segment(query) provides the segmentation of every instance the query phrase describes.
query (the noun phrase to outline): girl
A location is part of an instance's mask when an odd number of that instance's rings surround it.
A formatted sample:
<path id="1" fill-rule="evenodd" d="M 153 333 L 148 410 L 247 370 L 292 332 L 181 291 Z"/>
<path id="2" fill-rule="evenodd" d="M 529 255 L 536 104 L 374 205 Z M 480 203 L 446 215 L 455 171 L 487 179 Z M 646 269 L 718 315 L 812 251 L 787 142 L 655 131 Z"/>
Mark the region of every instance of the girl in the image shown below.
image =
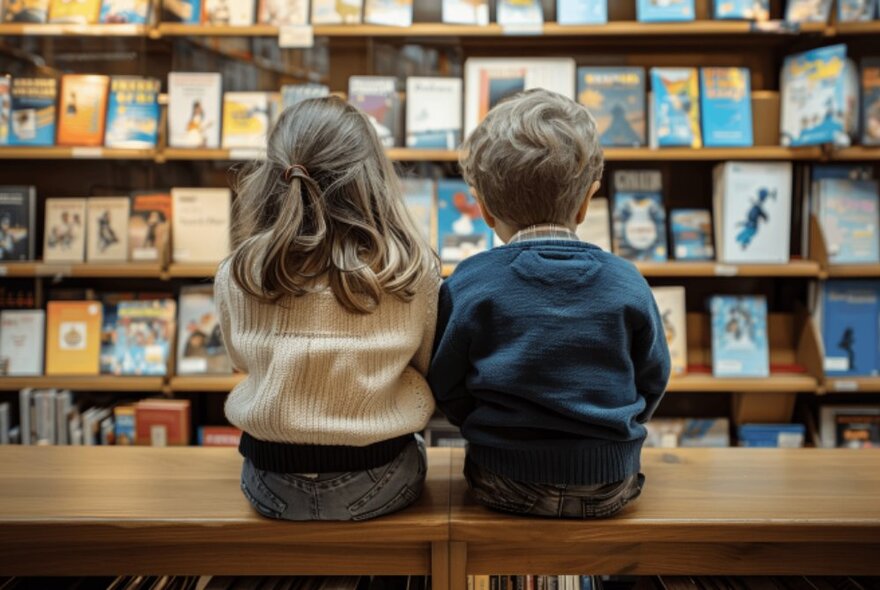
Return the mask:
<path id="1" fill-rule="evenodd" d="M 244 494 L 262 515 L 289 520 L 362 520 L 396 511 L 414 502 L 420 494 L 426 471 L 425 444 L 416 433 L 424 428 L 435 407 L 426 379 L 435 327 L 439 277 L 436 260 L 405 210 L 398 180 L 366 116 L 337 97 L 307 100 L 285 111 L 269 136 L 266 161 L 253 164 L 242 176 L 235 201 L 233 239 L 235 250 L 217 271 L 215 292 L 221 329 L 233 364 L 248 377 L 232 391 L 224 409 L 229 421 L 244 431 L 239 450 L 245 458 L 241 483 Z"/>

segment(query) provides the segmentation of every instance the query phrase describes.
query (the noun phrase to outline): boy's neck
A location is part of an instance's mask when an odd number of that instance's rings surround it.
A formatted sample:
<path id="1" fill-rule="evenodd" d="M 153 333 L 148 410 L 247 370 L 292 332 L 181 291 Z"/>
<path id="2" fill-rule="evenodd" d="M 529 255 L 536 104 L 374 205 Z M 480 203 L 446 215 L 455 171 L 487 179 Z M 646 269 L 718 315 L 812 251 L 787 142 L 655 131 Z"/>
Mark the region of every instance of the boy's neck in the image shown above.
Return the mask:
<path id="1" fill-rule="evenodd" d="M 555 222 L 546 222 L 523 226 L 517 226 L 509 225 L 499 220 L 496 220 L 495 230 L 499 237 L 507 244 L 514 236 L 522 231 L 539 227 L 553 227 L 575 232 L 577 225 L 573 223 L 562 224 Z"/>

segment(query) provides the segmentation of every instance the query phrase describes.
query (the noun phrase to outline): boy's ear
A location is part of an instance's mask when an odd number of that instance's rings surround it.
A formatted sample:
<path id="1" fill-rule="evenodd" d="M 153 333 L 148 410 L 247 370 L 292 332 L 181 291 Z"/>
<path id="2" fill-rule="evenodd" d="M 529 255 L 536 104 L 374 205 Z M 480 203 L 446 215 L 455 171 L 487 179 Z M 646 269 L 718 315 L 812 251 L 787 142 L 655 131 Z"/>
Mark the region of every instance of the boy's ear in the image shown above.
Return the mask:
<path id="1" fill-rule="evenodd" d="M 482 217 L 490 229 L 495 229 L 496 225 L 496 220 L 492 214 L 488 211 L 483 202 L 474 191 L 474 195 L 479 207 Z"/>
<path id="2" fill-rule="evenodd" d="M 595 181 L 590 187 L 577 213 L 576 220 L 576 224 L 579 225 L 584 221 L 588 210 L 589 204 L 592 198 L 598 191 L 600 187 L 600 181 Z"/>

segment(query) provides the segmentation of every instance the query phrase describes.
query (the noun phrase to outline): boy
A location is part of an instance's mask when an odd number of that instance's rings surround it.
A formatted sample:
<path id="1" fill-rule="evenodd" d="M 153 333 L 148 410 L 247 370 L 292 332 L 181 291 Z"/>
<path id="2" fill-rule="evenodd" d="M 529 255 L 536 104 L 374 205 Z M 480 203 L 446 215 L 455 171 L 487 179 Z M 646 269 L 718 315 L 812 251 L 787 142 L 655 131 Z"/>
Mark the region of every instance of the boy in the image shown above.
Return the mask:
<path id="1" fill-rule="evenodd" d="M 595 122 L 587 110 L 571 100 L 544 90 L 531 90 L 496 105 L 463 145 L 462 175 L 473 188 L 485 220 L 507 244 L 464 260 L 441 288 L 435 351 L 428 377 L 438 404 L 453 424 L 459 425 L 469 445 L 465 473 L 475 499 L 491 508 L 523 514 L 573 518 L 606 517 L 616 513 L 641 493 L 640 454 L 648 421 L 664 393 L 671 368 L 662 322 L 648 285 L 632 264 L 578 239 L 574 230 L 584 220 L 591 196 L 597 192 L 604 164 Z"/>

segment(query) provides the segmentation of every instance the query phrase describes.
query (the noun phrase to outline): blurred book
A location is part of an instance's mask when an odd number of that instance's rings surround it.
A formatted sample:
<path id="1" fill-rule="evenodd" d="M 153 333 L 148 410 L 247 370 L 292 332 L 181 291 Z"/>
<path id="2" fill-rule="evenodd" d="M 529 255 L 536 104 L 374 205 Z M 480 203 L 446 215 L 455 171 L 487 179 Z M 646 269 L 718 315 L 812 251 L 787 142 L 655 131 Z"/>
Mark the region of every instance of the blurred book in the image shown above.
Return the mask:
<path id="1" fill-rule="evenodd" d="M 78 198 L 50 198 L 45 201 L 44 245 L 43 250 L 43 261 L 48 262 L 61 262 L 74 263 L 83 262 L 85 254 L 86 220 L 87 200 Z"/>
<path id="2" fill-rule="evenodd" d="M 171 192 L 173 217 L 172 224 L 173 261 L 178 263 L 209 264 L 218 263 L 226 257 L 230 250 L 231 194 L 230 189 L 200 188 L 173 188 Z"/>
<path id="3" fill-rule="evenodd" d="M 0 365 L 2 369 L 1 374 L 8 376 L 36 376 L 43 374 L 45 322 L 45 312 L 41 310 L 1 310 L 0 315 Z"/>
<path id="4" fill-rule="evenodd" d="M 11 118 L 9 140 L 9 145 L 18 146 L 51 146 L 55 144 L 56 126 L 56 112 L 57 82 L 55 78 L 23 78 L 17 77 L 12 79 L 11 92 Z"/>
<path id="5" fill-rule="evenodd" d="M 692 21 L 695 19 L 695 5 L 694 0 L 636 0 L 636 8 L 637 20 L 640 22 L 669 22 Z"/>
<path id="6" fill-rule="evenodd" d="M 404 27 L 408 27 L 412 25 L 413 17 L 413 0 L 365 0 L 364 11 L 364 22 L 370 24 Z"/>
<path id="7" fill-rule="evenodd" d="M 489 11 L 488 0 L 442 0 L 442 22 L 449 24 L 477 25 L 484 26 L 489 24 Z"/>
<path id="8" fill-rule="evenodd" d="M 684 286 L 667 286 L 665 287 L 652 287 L 652 292 L 660 314 L 671 360 L 672 373 L 680 375 L 687 372 L 687 324 L 685 290 Z"/>
<path id="9" fill-rule="evenodd" d="M 168 145 L 172 148 L 218 148 L 220 144 L 221 120 L 221 97 L 222 78 L 220 73 L 196 73 L 170 72 L 168 76 Z"/>
<path id="10" fill-rule="evenodd" d="M 190 400 L 154 399 L 139 400 L 135 405 L 136 444 L 159 447 L 188 445 L 190 441 Z"/>
<path id="11" fill-rule="evenodd" d="M 766 377 L 770 376 L 769 365 L 769 351 L 767 307 L 766 299 L 762 296 L 713 296 L 710 301 L 712 336 L 712 356 L 713 376 L 718 377 Z"/>
<path id="12" fill-rule="evenodd" d="M 748 68 L 737 68 L 705 67 L 700 69 L 701 88 L 700 92 L 701 104 L 703 144 L 707 147 L 751 147 L 753 143 L 753 123 L 752 118 L 750 74 Z"/>
<path id="13" fill-rule="evenodd" d="M 129 257 L 134 262 L 160 262 L 165 261 L 170 241 L 170 231 L 172 212 L 171 208 L 172 204 L 171 195 L 166 193 L 154 193 L 144 192 L 133 194 L 132 199 L 128 232 Z"/>
<path id="14" fill-rule="evenodd" d="M 160 83 L 157 79 L 132 76 L 112 76 L 110 85 L 104 145 L 111 148 L 125 148 L 152 149 L 157 145 L 160 114 L 158 99 Z"/>
<path id="15" fill-rule="evenodd" d="M 265 149 L 269 130 L 270 118 L 268 92 L 226 92 L 223 97 L 223 120 L 222 145 L 223 149 L 248 148 Z"/>
<path id="16" fill-rule="evenodd" d="M 334 24 L 357 24 L 361 23 L 361 15 L 363 4 L 363 0 L 312 0 L 311 9 L 311 21 L 313 25 Z"/>
<path id="17" fill-rule="evenodd" d="M 601 145 L 607 147 L 638 147 L 646 145 L 645 86 L 645 70 L 639 67 L 580 67 L 577 71 L 578 80 L 577 95 L 578 101 L 587 108 L 596 120 Z"/>
<path id="18" fill-rule="evenodd" d="M 711 215 L 709 209 L 675 209 L 670 212 L 670 221 L 673 252 L 676 260 L 683 261 L 708 261 L 713 260 L 715 255 L 712 237 L 713 233 Z"/>
<path id="19" fill-rule="evenodd" d="M 820 409 L 820 422 L 821 446 L 828 448 L 880 448 L 880 406 L 836 405 L 823 405 Z"/>
<path id="20" fill-rule="evenodd" d="M 150 300 L 120 301 L 117 308 L 116 344 L 115 342 L 117 364 L 120 375 L 157 376 L 164 376 L 168 374 L 171 346 L 174 336 L 176 301 L 169 300 Z"/>
<path id="21" fill-rule="evenodd" d="M 36 188 L 32 186 L 0 186 L 0 262 L 34 260 L 35 254 L 36 217 L 37 199 Z"/>
<path id="22" fill-rule="evenodd" d="M 827 23 L 830 15 L 832 0 L 787 0 L 786 5 L 785 20 L 789 22 L 798 23 Z"/>
<path id="23" fill-rule="evenodd" d="M 93 301 L 48 301 L 46 319 L 47 324 L 46 337 L 46 365 L 45 370 L 47 375 L 98 375 L 101 337 L 102 310 L 100 303 Z"/>
<path id="24" fill-rule="evenodd" d="M 557 0 L 557 15 L 556 19 L 558 24 L 563 25 L 574 25 L 605 24 L 608 20 L 608 0 Z"/>
<path id="25" fill-rule="evenodd" d="M 776 448 L 800 448 L 804 446 L 805 434 L 805 428 L 803 424 L 744 424 L 739 427 L 738 435 L 740 447 Z"/>
<path id="26" fill-rule="evenodd" d="M 721 20 L 736 20 L 765 21 L 769 20 L 770 14 L 770 4 L 769 0 L 714 0 L 714 18 Z"/>
<path id="27" fill-rule="evenodd" d="M 465 182 L 460 180 L 443 179 L 438 182 L 437 188 L 439 245 L 438 250 L 443 264 L 456 264 L 469 257 L 492 247 L 494 233 L 488 226 L 483 219 L 476 200 Z"/>
<path id="28" fill-rule="evenodd" d="M 617 170 L 613 175 L 614 198 L 614 250 L 617 255 L 632 261 L 642 261 L 665 262 L 668 258 L 665 209 L 663 205 L 661 172 L 655 170 Z"/>
<path id="29" fill-rule="evenodd" d="M 129 197 L 89 197 L 87 204 L 87 262 L 125 262 L 128 258 L 128 239 L 130 208 L 131 201 Z"/>
<path id="30" fill-rule="evenodd" d="M 611 235 L 611 223 L 608 199 L 601 197 L 593 197 L 590 202 L 584 222 L 577 227 L 576 232 L 578 236 L 582 241 L 594 244 L 607 252 L 612 252 Z"/>
<path id="31" fill-rule="evenodd" d="M 179 301 L 178 342 L 176 371 L 179 375 L 202 374 L 231 374 L 232 367 L 223 342 L 213 295 L 213 285 L 192 285 L 181 288 Z"/>
<path id="32" fill-rule="evenodd" d="M 702 147 L 699 83 L 699 77 L 697 68 L 663 68 L 655 67 L 650 70 L 652 91 L 651 122 L 653 135 L 658 147 L 687 147 L 698 148 Z"/>
<path id="33" fill-rule="evenodd" d="M 460 145 L 462 137 L 462 80 L 458 78 L 420 77 L 407 77 L 406 88 L 406 146 L 412 148 L 428 148 L 454 150 Z"/>

